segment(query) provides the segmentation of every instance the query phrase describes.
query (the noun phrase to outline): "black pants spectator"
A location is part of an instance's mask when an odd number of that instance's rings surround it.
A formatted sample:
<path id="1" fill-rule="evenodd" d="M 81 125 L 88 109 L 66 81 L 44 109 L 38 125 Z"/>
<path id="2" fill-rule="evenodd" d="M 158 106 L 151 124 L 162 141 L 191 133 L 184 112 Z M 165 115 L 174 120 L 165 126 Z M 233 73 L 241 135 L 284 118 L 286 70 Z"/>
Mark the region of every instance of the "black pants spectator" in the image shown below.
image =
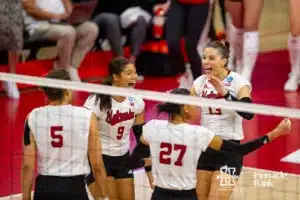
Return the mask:
<path id="1" fill-rule="evenodd" d="M 121 41 L 122 32 L 120 24 L 119 16 L 113 13 L 108 13 L 104 12 L 96 16 L 93 20 L 99 26 L 100 32 L 105 31 L 105 36 L 108 40 L 112 50 L 116 57 L 117 56 L 123 56 L 123 50 L 122 46 Z M 140 51 L 140 47 L 144 41 L 145 40 L 147 31 L 148 25 L 144 17 L 140 16 L 137 20 L 130 28 L 130 37 L 129 42 L 130 40 L 131 56 L 132 56 L 136 57 L 139 53 Z"/>
<path id="2" fill-rule="evenodd" d="M 194 79 L 201 75 L 202 65 L 200 56 L 197 50 L 198 43 L 206 22 L 208 16 L 209 8 L 209 2 L 201 4 L 197 4 L 191 5 L 179 3 L 177 0 L 172 0 L 169 10 L 167 14 L 166 27 L 166 38 L 169 50 L 170 63 L 172 68 L 175 74 L 179 73 L 183 73 L 185 71 L 184 64 L 184 58 L 180 46 L 180 40 L 182 36 L 185 36 L 185 47 L 186 51 L 191 67 L 193 74 Z"/>

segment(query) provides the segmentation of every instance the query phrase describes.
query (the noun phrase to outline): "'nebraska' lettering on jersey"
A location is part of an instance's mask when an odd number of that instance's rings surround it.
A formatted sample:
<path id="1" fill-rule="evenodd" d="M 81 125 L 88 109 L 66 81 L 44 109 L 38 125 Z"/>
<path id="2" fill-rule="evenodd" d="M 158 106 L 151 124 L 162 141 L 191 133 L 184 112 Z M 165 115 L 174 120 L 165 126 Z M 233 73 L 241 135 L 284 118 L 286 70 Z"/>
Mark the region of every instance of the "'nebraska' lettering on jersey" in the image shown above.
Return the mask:
<path id="1" fill-rule="evenodd" d="M 242 117 L 238 115 L 235 111 L 223 109 L 216 107 L 203 107 L 201 115 L 201 122 L 203 126 L 213 131 L 218 135 L 225 139 L 241 140 L 244 138 L 242 124 Z M 208 81 L 206 75 L 202 75 L 194 81 L 194 87 L 197 94 L 199 96 L 202 98 L 206 98 L 217 99 L 217 101 L 226 101 L 223 96 L 218 93 L 213 86 Z M 251 88 L 251 84 L 245 78 L 238 74 L 234 72 L 230 72 L 226 78 L 222 81 L 223 85 L 226 89 L 231 91 L 235 96 L 243 86 L 247 86 Z"/>
<path id="2" fill-rule="evenodd" d="M 129 138 L 130 134 L 130 130 L 134 123 L 136 115 L 141 113 L 144 109 L 145 104 L 143 100 L 140 98 L 126 97 L 125 101 L 119 102 L 115 101 L 112 97 L 112 109 L 107 111 L 100 111 L 100 100 L 96 101 L 96 95 L 91 95 L 86 101 L 83 106 L 93 111 L 98 118 L 102 143 L 102 153 L 106 155 L 113 156 L 119 156 L 123 155 L 129 151 L 130 144 L 130 140 Z"/>
<path id="3" fill-rule="evenodd" d="M 175 125 L 165 120 L 152 120 L 143 126 L 143 138 L 149 143 L 152 161 L 152 172 L 154 179 L 154 185 L 161 188 L 177 190 L 188 190 L 196 188 L 196 173 L 198 160 L 202 152 L 206 150 L 208 146 L 214 137 L 214 133 L 204 127 L 187 124 L 181 124 Z"/>
<path id="4" fill-rule="evenodd" d="M 60 106 L 47 106 L 34 109 L 28 116 L 28 124 L 33 135 L 37 146 L 38 162 L 38 173 L 42 175 L 57 176 L 71 176 L 84 175 L 90 173 L 90 168 L 87 155 L 88 155 L 88 142 L 92 112 L 86 108 L 71 106 L 73 105 L 64 105 Z"/>

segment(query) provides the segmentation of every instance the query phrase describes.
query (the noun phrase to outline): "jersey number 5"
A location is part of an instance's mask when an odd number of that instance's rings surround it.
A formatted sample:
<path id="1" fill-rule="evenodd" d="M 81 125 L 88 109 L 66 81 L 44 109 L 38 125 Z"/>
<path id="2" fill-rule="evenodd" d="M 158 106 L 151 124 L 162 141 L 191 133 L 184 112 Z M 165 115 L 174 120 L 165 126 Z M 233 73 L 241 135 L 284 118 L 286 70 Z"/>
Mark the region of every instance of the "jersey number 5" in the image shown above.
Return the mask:
<path id="1" fill-rule="evenodd" d="M 51 144 L 53 148 L 61 148 L 63 145 L 63 136 L 60 134 L 56 132 L 61 131 L 63 131 L 63 127 L 61 126 L 52 126 L 50 127 L 51 137 L 52 139 Z"/>
<path id="2" fill-rule="evenodd" d="M 172 144 L 163 142 L 160 144 L 160 148 L 163 149 L 160 151 L 159 158 L 160 163 L 164 164 L 169 165 L 171 164 L 171 160 L 170 156 L 172 153 L 173 147 L 172 149 Z M 174 146 L 173 146 L 175 151 L 180 151 L 177 159 L 174 164 L 177 166 L 182 166 L 183 164 L 182 160 L 186 152 L 186 150 L 187 146 L 185 145 L 174 144 Z"/>

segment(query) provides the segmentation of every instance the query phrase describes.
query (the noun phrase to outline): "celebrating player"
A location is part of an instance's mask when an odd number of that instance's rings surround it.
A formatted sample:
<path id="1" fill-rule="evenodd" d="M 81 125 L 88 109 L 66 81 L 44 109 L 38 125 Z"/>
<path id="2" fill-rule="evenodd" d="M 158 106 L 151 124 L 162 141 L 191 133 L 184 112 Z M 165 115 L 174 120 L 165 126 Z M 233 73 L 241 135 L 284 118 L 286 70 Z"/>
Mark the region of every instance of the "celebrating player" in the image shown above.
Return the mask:
<path id="1" fill-rule="evenodd" d="M 92 112 L 84 108 L 70 105 L 72 97 L 72 92 L 68 90 L 44 87 L 43 89 L 49 100 L 49 105 L 32 110 L 28 116 L 25 124 L 23 154 L 22 181 L 22 186 L 23 200 L 31 200 L 32 182 L 35 172 L 35 159 L 37 153 L 38 159 L 38 175 L 35 182 L 34 200 L 62 199 L 89 200 L 85 188 L 85 175 L 90 173 L 89 159 L 97 184 L 103 184 L 106 174 L 102 158 L 101 145 L 100 137 L 98 133 L 97 118 Z M 51 71 L 47 76 L 47 78 L 66 80 L 70 80 L 69 74 L 63 69 Z"/>
<path id="2" fill-rule="evenodd" d="M 158 105 L 158 112 L 166 112 L 169 116 L 169 120 L 152 120 L 144 125 L 140 145 L 133 151 L 130 163 L 134 165 L 142 157 L 139 153 L 150 146 L 152 165 L 152 172 L 154 179 L 154 184 L 155 188 L 152 196 L 152 200 L 198 200 L 195 188 L 197 182 L 202 181 L 196 178 L 197 175 L 196 170 L 199 157 L 201 158 L 203 152 L 207 151 L 208 147 L 217 151 L 219 150 L 236 153 L 243 156 L 257 149 L 279 137 L 288 134 L 291 128 L 291 122 L 287 119 L 283 120 L 274 130 L 261 137 L 243 144 L 240 144 L 225 140 L 218 136 L 212 131 L 202 126 L 191 125 L 187 123 L 194 116 L 197 109 L 195 106 L 174 104 L 172 103 L 163 103 Z M 189 91 L 185 89 L 175 89 L 170 93 L 184 95 L 190 95 Z M 149 166 L 149 161 L 145 160 L 144 164 Z"/>
<path id="3" fill-rule="evenodd" d="M 224 101 L 229 100 L 249 103 L 253 102 L 250 96 L 251 90 L 251 85 L 248 80 L 236 73 L 228 70 L 227 66 L 229 55 L 229 43 L 227 42 L 213 41 L 204 48 L 202 61 L 205 74 L 201 76 L 194 81 L 194 86 L 192 89 L 192 94 L 203 98 L 217 99 L 219 101 Z M 218 181 L 218 177 L 220 174 L 220 168 L 224 166 L 233 167 L 236 169 L 235 173 L 232 175 L 239 176 L 242 168 L 243 158 L 242 156 L 228 152 L 220 151 L 216 151 L 210 147 L 206 152 L 202 154 L 197 168 L 199 175 L 202 179 L 197 188 L 198 194 L 202 200 L 214 195 L 219 194 L 225 199 L 229 199 L 232 189 L 230 187 L 220 190 L 220 181 Z M 209 107 L 207 108 L 202 108 L 201 115 L 201 125 L 213 131 L 224 140 L 229 140 L 238 143 L 244 138 L 242 124 L 242 120 L 245 119 L 249 120 L 253 118 L 254 115 L 250 113 L 238 112 L 231 110 L 225 110 L 218 108 Z"/>
<path id="4" fill-rule="evenodd" d="M 142 132 L 142 127 L 144 124 L 144 101 L 140 98 L 117 96 L 111 96 L 104 94 L 94 94 L 87 99 L 84 106 L 92 111 L 98 117 L 98 121 L 100 125 L 100 132 L 102 143 L 102 148 L 103 158 L 108 178 L 105 186 L 104 187 L 94 184 L 94 179 L 91 173 L 87 181 L 91 192 L 95 199 L 99 197 L 106 198 L 105 190 L 108 190 L 109 199 L 119 200 L 118 199 L 130 200 L 134 199 L 134 185 L 132 169 L 128 168 L 126 164 L 130 156 L 129 150 L 130 146 L 130 129 L 133 128 L 136 138 L 139 139 Z M 109 78 L 103 84 L 119 87 L 131 88 L 134 87 L 137 80 L 137 73 L 134 65 L 125 58 L 119 57 L 112 60 L 109 66 Z M 96 191 L 102 191 L 100 194 Z"/>

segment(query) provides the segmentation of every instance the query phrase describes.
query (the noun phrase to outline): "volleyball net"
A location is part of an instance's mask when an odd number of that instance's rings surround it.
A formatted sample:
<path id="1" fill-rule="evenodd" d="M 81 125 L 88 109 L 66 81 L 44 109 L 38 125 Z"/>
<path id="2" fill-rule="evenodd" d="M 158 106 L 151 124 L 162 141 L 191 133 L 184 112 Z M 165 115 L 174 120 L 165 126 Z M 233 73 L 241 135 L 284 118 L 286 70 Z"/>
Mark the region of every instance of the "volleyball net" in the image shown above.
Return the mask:
<path id="1" fill-rule="evenodd" d="M 168 119 L 167 115 L 157 115 L 156 110 L 157 105 L 161 102 L 167 102 L 181 104 L 193 105 L 203 109 L 228 111 L 229 110 L 241 111 L 255 113 L 255 117 L 251 120 L 244 120 L 243 125 L 244 139 L 242 143 L 256 138 L 272 130 L 285 117 L 289 117 L 292 122 L 292 131 L 289 135 L 279 139 L 244 157 L 242 172 L 238 180 L 226 175 L 232 173 L 237 169 L 227 166 L 223 166 L 220 171 L 219 184 L 225 188 L 234 186 L 233 192 L 230 199 L 239 200 L 251 200 L 255 199 L 260 200 L 296 200 L 300 199 L 300 151 L 298 151 L 300 142 L 299 132 L 300 130 L 300 109 L 292 108 L 299 100 L 292 98 L 286 98 L 286 103 L 290 107 L 281 107 L 254 103 L 250 104 L 237 102 L 221 101 L 196 97 L 172 94 L 167 91 L 160 92 L 145 90 L 121 88 L 97 84 L 48 79 L 46 78 L 12 74 L 6 73 L 0 73 L 0 81 L 10 81 L 33 86 L 34 88 L 46 87 L 72 90 L 74 94 L 73 99 L 74 105 L 78 106 L 82 106 L 91 93 L 112 95 L 116 96 L 139 97 L 145 101 L 145 118 L 146 122 L 155 119 Z M 23 127 L 27 114 L 34 108 L 46 105 L 47 101 L 44 97 L 43 93 L 38 90 L 33 90 L 24 94 L 21 98 L 17 106 L 13 107 L 13 102 L 3 104 L 1 109 L 3 122 L 0 140 L 0 158 L 3 162 L 0 167 L 0 200 L 9 199 L 21 199 L 19 194 L 21 191 L 20 179 L 22 160 L 22 151 Z M 134 176 L 135 184 L 135 200 L 147 200 L 151 198 L 152 190 L 149 184 L 148 179 L 143 169 L 135 170 Z M 192 122 L 194 124 L 200 124 L 200 115 L 198 112 Z M 136 143 L 132 132 L 130 138 L 131 143 L 130 148 L 132 150 Z M 228 118 L 223 120 L 225 125 L 228 120 L 233 120 Z M 70 118 L 75 121 L 79 119 Z M 222 126 L 216 128 L 221 130 Z M 170 180 L 173 176 L 169 174 Z M 46 144 L 52 141 L 45 141 Z M 64 112 L 59 114 L 63 116 Z"/>

